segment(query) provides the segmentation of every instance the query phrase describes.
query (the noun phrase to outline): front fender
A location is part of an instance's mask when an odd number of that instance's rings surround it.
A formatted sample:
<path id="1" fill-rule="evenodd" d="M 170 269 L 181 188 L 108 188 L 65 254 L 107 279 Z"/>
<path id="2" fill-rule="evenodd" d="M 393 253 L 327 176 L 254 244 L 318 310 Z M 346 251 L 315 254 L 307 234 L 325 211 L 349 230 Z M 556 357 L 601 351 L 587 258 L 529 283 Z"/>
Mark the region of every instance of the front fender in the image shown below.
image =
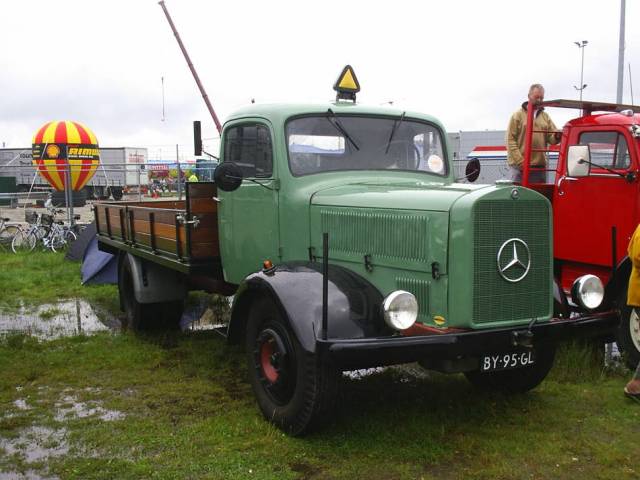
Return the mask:
<path id="1" fill-rule="evenodd" d="M 554 300 L 554 310 L 553 314 L 554 318 L 569 318 L 570 314 L 570 311 L 567 298 L 557 279 L 554 278 L 553 292 Z"/>
<path id="2" fill-rule="evenodd" d="M 268 295 L 273 299 L 303 347 L 306 351 L 314 353 L 322 326 L 322 276 L 320 264 L 307 262 L 294 262 L 277 266 L 268 272 L 262 271 L 252 274 L 241 283 L 235 298 L 228 330 L 229 342 L 238 343 L 242 339 L 251 304 L 257 296 Z M 371 283 L 348 269 L 329 264 L 328 297 L 328 339 L 357 339 L 392 334 L 391 329 L 384 323 L 381 307 L 383 296 Z"/>

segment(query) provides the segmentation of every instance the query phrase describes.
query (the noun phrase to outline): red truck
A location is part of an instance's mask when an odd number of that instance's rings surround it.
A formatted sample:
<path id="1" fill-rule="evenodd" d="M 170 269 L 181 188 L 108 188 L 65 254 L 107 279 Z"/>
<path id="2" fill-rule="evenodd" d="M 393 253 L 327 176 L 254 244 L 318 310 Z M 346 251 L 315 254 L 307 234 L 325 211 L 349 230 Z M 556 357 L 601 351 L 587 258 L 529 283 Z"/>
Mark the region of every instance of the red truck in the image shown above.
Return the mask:
<path id="1" fill-rule="evenodd" d="M 555 314 L 562 317 L 585 313 L 590 306 L 573 303 L 571 293 L 576 279 L 586 274 L 593 274 L 602 282 L 604 299 L 597 311 L 616 311 L 620 318 L 616 340 L 629 365 L 634 368 L 640 360 L 640 318 L 626 303 L 626 293 L 631 266 L 627 253 L 628 242 L 640 219 L 640 106 L 584 101 L 553 100 L 543 102 L 540 106 L 581 110 L 581 115 L 571 120 L 563 127 L 556 168 L 547 169 L 545 183 L 533 183 L 531 174 L 535 169 L 530 165 L 531 155 L 537 149 L 532 148 L 533 133 L 548 133 L 532 129 L 535 106 L 529 102 L 523 169 L 522 185 L 534 189 L 547 197 L 553 208 L 554 248 L 554 273 L 556 284 Z M 473 158 L 466 167 L 470 182 L 476 179 L 480 170 L 480 162 Z"/>

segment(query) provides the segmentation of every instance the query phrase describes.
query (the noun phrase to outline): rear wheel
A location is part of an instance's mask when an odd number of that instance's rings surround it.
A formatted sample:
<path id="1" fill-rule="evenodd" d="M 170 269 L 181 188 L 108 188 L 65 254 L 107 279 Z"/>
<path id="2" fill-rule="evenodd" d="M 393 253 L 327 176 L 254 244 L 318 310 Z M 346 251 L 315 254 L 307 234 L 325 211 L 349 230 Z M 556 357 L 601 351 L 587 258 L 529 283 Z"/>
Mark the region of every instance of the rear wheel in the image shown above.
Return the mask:
<path id="1" fill-rule="evenodd" d="M 23 252 L 28 252 L 32 251 L 35 247 L 37 240 L 36 235 L 32 232 L 26 232 L 21 230 L 14 235 L 11 244 L 11 248 L 14 253 Z"/>
<path id="2" fill-rule="evenodd" d="M 169 330 L 178 330 L 180 326 L 180 321 L 184 308 L 184 301 L 176 301 L 152 303 L 142 303 L 138 302 L 135 296 L 133 276 L 132 269 L 128 258 L 125 258 L 121 264 L 118 275 L 118 288 L 122 307 L 125 313 L 125 320 L 123 324 L 123 328 L 130 329 L 135 332 Z"/>
<path id="3" fill-rule="evenodd" d="M 501 391 L 507 393 L 524 393 L 536 387 L 545 379 L 553 365 L 555 356 L 556 349 L 554 345 L 548 345 L 536 349 L 536 359 L 534 364 L 530 366 L 522 368 L 485 373 L 478 370 L 465 373 L 466 378 L 476 387 L 484 389 Z"/>
<path id="4" fill-rule="evenodd" d="M 620 321 L 616 335 L 616 341 L 619 349 L 624 355 L 626 365 L 631 369 L 636 369 L 640 361 L 640 311 L 636 308 L 627 305 L 627 288 L 625 283 L 625 287 L 621 290 L 618 296 L 618 305 L 620 312 Z"/>
<path id="5" fill-rule="evenodd" d="M 56 252 L 65 250 L 69 245 L 77 239 L 76 235 L 73 231 L 69 230 L 65 230 L 58 234 L 52 239 L 51 246 L 52 251 Z"/>
<path id="6" fill-rule="evenodd" d="M 11 247 L 11 243 L 13 238 L 20 230 L 17 226 L 13 225 L 5 225 L 0 231 L 0 248 L 4 248 L 8 249 Z"/>
<path id="7" fill-rule="evenodd" d="M 304 350 L 278 309 L 269 298 L 261 298 L 253 305 L 249 317 L 246 333 L 246 347 L 250 381 L 260 409 L 266 419 L 290 435 L 300 435 L 316 426 L 330 411 L 335 403 L 339 376 L 338 371 L 320 360 L 317 355 Z"/>

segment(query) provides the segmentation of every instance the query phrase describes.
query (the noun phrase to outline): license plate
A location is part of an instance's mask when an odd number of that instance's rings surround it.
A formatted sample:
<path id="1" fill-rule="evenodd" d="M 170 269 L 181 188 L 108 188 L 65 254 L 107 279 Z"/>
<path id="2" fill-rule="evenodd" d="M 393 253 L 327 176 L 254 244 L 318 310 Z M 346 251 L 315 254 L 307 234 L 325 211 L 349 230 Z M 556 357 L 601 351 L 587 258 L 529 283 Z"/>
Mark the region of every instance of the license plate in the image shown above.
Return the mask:
<path id="1" fill-rule="evenodd" d="M 520 368 L 529 366 L 535 364 L 535 353 L 532 350 L 515 352 L 481 356 L 481 371 L 485 372 L 512 369 Z"/>

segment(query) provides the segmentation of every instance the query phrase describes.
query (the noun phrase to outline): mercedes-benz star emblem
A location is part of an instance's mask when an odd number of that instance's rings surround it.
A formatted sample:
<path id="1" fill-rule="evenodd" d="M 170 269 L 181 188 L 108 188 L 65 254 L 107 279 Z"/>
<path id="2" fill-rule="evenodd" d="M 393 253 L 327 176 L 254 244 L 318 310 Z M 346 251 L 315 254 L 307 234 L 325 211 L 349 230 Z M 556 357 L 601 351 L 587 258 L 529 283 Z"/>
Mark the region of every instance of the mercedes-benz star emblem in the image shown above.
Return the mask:
<path id="1" fill-rule="evenodd" d="M 509 282 L 515 283 L 524 279 L 529 271 L 531 263 L 529 247 L 524 241 L 518 238 L 511 238 L 504 242 L 500 248 L 497 255 L 497 263 L 498 271 L 502 278 Z"/>

